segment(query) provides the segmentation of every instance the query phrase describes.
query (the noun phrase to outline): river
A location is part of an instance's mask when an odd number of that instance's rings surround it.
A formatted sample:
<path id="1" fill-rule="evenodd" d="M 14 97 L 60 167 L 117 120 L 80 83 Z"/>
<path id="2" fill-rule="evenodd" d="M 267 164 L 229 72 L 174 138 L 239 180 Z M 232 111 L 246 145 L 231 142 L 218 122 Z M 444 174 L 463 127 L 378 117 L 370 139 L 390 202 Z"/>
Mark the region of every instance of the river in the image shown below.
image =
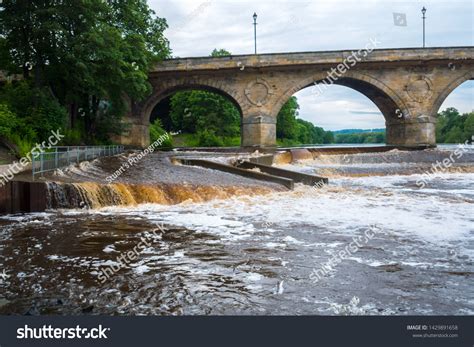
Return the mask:
<path id="1" fill-rule="evenodd" d="M 422 176 L 436 157 L 448 158 L 455 148 L 445 148 L 441 150 L 325 156 L 295 163 L 279 163 L 281 167 L 329 176 L 330 184 L 321 188 L 298 185 L 291 191 L 252 187 L 231 192 L 216 185 L 212 191 L 193 198 L 190 191 L 174 201 L 160 195 L 154 203 L 140 203 L 99 206 L 86 202 L 72 208 L 52 209 L 42 213 L 0 217 L 0 271 L 5 274 L 0 283 L 0 314 L 198 315 L 341 315 L 474 315 L 473 265 L 474 253 L 474 152 L 472 148 L 448 170 L 433 177 Z M 115 272 L 119 262 L 116 258 L 131 251 L 136 255 Z M 82 168 L 93 177 L 99 171 L 96 166 Z"/>

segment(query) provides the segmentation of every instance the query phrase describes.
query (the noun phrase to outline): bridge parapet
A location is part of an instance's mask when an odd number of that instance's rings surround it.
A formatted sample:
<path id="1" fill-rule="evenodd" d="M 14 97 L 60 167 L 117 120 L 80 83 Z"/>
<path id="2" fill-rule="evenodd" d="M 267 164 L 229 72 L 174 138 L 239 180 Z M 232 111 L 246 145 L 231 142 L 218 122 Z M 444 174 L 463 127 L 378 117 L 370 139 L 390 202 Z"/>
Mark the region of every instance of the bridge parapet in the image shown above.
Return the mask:
<path id="1" fill-rule="evenodd" d="M 157 64 L 151 74 L 159 74 L 170 72 L 212 71 L 226 69 L 243 69 L 259 68 L 292 67 L 303 65 L 336 65 L 341 63 L 360 49 L 316 52 L 281 53 L 262 54 L 252 55 L 236 55 L 220 57 L 205 57 L 179 58 L 166 60 Z M 448 47 L 446 48 L 413 48 L 391 49 L 375 49 L 365 57 L 361 57 L 361 63 L 380 63 L 393 65 L 393 63 L 422 62 L 428 62 L 436 60 L 454 61 L 472 60 L 474 57 L 474 47 Z"/>

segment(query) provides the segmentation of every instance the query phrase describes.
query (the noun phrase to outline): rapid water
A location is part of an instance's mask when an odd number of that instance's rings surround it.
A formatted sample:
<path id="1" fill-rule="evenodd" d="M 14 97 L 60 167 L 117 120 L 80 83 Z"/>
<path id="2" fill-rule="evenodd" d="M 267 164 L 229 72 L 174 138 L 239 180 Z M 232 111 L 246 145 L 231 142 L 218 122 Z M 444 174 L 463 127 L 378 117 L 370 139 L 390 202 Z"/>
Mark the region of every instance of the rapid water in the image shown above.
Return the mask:
<path id="1" fill-rule="evenodd" d="M 450 149 L 435 152 L 366 154 L 322 157 L 281 166 L 302 172 L 319 173 L 324 169 L 332 173 L 329 186 L 318 188 L 298 185 L 294 191 L 255 192 L 247 190 L 236 196 L 231 194 L 207 199 L 188 198 L 170 203 L 124 203 L 119 206 L 56 210 L 38 214 L 0 217 L 1 268 L 8 276 L 0 284 L 0 314 L 170 314 L 175 315 L 214 314 L 314 314 L 318 315 L 349 314 L 387 315 L 402 314 L 462 315 L 474 314 L 473 266 L 474 252 L 474 196 L 472 151 L 468 153 L 451 169 L 432 177 L 422 176 L 434 158 L 450 156 Z M 112 275 L 105 269 L 118 265 L 117 257 L 134 249 L 139 250 L 137 257 Z M 423 179 L 427 182 L 422 190 L 417 182 Z M 366 176 L 374 169 L 378 170 L 378 176 Z M 111 275 L 103 282 L 105 270 Z"/>

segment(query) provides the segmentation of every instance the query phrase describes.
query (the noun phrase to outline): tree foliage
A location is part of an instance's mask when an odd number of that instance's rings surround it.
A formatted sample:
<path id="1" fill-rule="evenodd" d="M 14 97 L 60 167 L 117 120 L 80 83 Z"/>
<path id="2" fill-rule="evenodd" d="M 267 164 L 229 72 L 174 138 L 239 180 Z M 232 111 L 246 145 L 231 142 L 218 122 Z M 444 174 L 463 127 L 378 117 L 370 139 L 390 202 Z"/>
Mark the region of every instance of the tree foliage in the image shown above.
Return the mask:
<path id="1" fill-rule="evenodd" d="M 298 118 L 299 114 L 298 111 L 300 107 L 295 96 L 292 96 L 283 106 L 277 116 L 277 138 L 282 145 L 314 144 L 333 143 L 334 139 L 332 132 L 326 131 L 322 128 L 316 126 L 312 123 Z"/>
<path id="2" fill-rule="evenodd" d="M 385 132 L 382 132 L 369 132 L 347 133 L 340 133 L 336 134 L 335 139 L 335 143 L 354 144 L 361 144 L 368 143 L 372 144 L 377 143 L 385 143 L 386 139 L 386 135 Z"/>
<path id="3" fill-rule="evenodd" d="M 211 54 L 212 57 L 216 57 L 231 56 L 231 53 L 228 51 L 224 49 L 214 49 Z"/>
<path id="4" fill-rule="evenodd" d="M 66 128 L 67 118 L 67 112 L 51 95 L 48 88 L 33 88 L 30 82 L 26 81 L 22 81 L 14 84 L 7 84 L 2 90 L 0 94 L 0 100 L 9 106 L 15 117 L 21 120 L 22 124 L 26 124 L 34 131 L 35 135 L 31 140 L 36 140 L 45 139 L 51 135 L 51 130 L 55 130 L 59 129 L 62 131 Z"/>
<path id="5" fill-rule="evenodd" d="M 461 115 L 457 109 L 451 107 L 443 111 L 437 115 L 436 133 L 437 143 L 462 143 L 466 141 L 471 141 L 474 134 L 474 112 L 466 113 Z"/>
<path id="6" fill-rule="evenodd" d="M 17 117 L 15 113 L 11 111 L 11 110 L 7 104 L 0 102 L 0 141 L 3 143 L 7 142 L 15 147 L 18 155 L 23 156 L 27 154 L 30 151 L 36 137 L 36 133 L 30 125 L 22 119 Z"/>
<path id="7" fill-rule="evenodd" d="M 192 91 L 178 92 L 171 98 L 171 117 L 174 129 L 179 130 L 185 133 L 197 133 L 206 130 L 220 136 L 238 136 L 240 133 L 240 113 L 234 104 L 225 97 L 212 92 L 197 90 Z"/>
<path id="8" fill-rule="evenodd" d="M 166 20 L 155 16 L 145 0 L 118 1 L 114 0 L 3 0 L 0 4 L 0 61 L 6 63 L 3 68 L 12 74 L 21 73 L 26 81 L 31 81 L 30 87 L 38 90 L 33 93 L 48 91 L 50 96 L 68 111 L 68 127 L 81 129 L 90 142 L 107 141 L 110 135 L 117 134 L 121 132 L 120 121 L 126 111 L 127 99 L 139 100 L 145 97 L 152 89 L 148 81 L 148 72 L 155 62 L 170 55 L 169 44 L 162 32 L 167 28 Z"/>

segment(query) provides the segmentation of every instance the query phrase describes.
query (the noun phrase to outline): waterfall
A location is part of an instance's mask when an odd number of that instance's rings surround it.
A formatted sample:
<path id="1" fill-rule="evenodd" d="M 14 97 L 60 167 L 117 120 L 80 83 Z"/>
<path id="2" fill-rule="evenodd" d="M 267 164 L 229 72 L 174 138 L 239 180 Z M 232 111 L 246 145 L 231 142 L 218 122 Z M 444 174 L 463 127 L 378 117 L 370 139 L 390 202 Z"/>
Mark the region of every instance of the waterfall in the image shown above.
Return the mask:
<path id="1" fill-rule="evenodd" d="M 65 183 L 47 182 L 47 204 L 49 209 L 66 208 L 89 208 L 94 209 L 109 206 L 132 206 L 147 203 L 152 203 L 168 205 L 177 204 L 187 201 L 194 202 L 202 202 L 217 199 L 223 199 L 238 195 L 257 195 L 269 193 L 272 189 L 263 187 L 209 186 L 173 185 L 161 185 L 127 184 L 120 183 L 108 184 L 103 184 L 90 182 L 80 183 Z"/>

